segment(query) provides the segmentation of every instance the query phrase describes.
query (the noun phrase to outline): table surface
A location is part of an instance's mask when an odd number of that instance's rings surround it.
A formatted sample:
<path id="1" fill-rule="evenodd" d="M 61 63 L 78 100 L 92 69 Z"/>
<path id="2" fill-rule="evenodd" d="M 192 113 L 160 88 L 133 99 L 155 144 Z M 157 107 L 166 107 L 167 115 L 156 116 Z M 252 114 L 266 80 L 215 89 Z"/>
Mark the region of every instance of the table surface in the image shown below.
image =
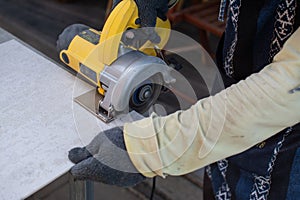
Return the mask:
<path id="1" fill-rule="evenodd" d="M 77 104 L 73 102 L 73 98 L 92 89 L 89 85 L 74 76 L 70 73 L 60 67 L 55 63 L 28 46 L 23 44 L 11 35 L 0 28 L 0 105 L 0 164 L 1 168 L 0 173 L 0 199 L 7 199 L 12 200 L 25 198 L 29 196 L 67 172 L 73 165 L 67 158 L 68 150 L 76 146 L 81 146 L 87 144 L 98 132 L 123 123 L 131 119 L 131 117 L 125 116 L 108 125 L 103 123 L 89 113 Z"/>

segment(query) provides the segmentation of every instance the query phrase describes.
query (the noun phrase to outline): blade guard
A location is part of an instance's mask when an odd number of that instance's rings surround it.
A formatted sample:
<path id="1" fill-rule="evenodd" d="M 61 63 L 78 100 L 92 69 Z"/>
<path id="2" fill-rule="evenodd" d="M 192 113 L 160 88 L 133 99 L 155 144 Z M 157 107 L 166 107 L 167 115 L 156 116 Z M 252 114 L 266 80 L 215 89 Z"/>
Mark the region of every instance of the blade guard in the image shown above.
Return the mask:
<path id="1" fill-rule="evenodd" d="M 157 57 L 151 56 L 146 55 L 138 51 L 132 51 L 118 58 L 119 59 L 110 66 L 106 67 L 101 75 L 101 80 L 109 80 L 105 77 L 109 77 L 110 82 L 107 83 L 108 89 L 103 101 L 102 101 L 100 106 L 106 110 L 108 110 L 112 107 L 115 111 L 120 112 L 125 111 L 128 107 L 128 103 L 132 92 L 143 82 L 151 77 L 158 74 L 161 78 L 161 82 L 157 83 L 165 85 L 174 82 L 175 80 L 170 74 L 170 68 L 164 61 Z M 125 63 L 128 63 L 125 68 L 121 69 L 120 65 L 121 66 L 125 67 Z M 113 74 L 116 77 L 112 77 Z M 119 71 L 122 70 L 122 72 Z"/>
<path id="2" fill-rule="evenodd" d="M 135 63 L 128 68 L 120 78 L 115 87 L 112 93 L 111 103 L 113 107 L 116 111 L 122 111 L 127 108 L 131 92 L 141 84 L 142 82 L 155 75 L 158 74 L 160 75 L 162 79 L 164 84 L 167 84 L 174 81 L 169 74 L 170 68 L 160 59 L 156 57 L 148 56 L 140 60 Z M 143 64 L 146 60 L 147 64 Z"/>

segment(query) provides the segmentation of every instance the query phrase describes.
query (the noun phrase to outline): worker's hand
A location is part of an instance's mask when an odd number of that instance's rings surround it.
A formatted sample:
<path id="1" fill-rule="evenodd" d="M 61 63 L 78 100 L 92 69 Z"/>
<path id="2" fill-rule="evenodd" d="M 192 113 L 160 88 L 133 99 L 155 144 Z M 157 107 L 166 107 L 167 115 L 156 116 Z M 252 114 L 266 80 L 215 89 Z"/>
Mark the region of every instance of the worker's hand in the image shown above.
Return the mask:
<path id="1" fill-rule="evenodd" d="M 166 14 L 168 10 L 168 5 L 169 1 L 167 0 L 135 0 L 136 3 L 138 8 L 139 22 L 137 22 L 141 25 L 142 29 L 144 27 L 152 27 L 150 28 L 144 29 L 145 34 L 147 35 L 149 40 L 154 43 L 158 43 L 160 42 L 160 38 L 154 29 L 156 22 L 157 17 L 158 17 L 163 20 L 167 20 Z M 114 0 L 113 3 L 113 8 L 118 4 L 121 0 Z"/>
<path id="2" fill-rule="evenodd" d="M 166 14 L 168 10 L 168 0 L 135 0 L 136 3 L 139 11 L 139 16 L 141 27 L 155 27 L 156 23 L 156 18 L 158 17 L 164 21 L 167 19 Z M 149 28 L 145 29 L 145 31 L 148 36 L 148 38 L 151 42 L 155 43 L 159 43 L 160 42 L 160 38 L 153 28 Z"/>
<path id="3" fill-rule="evenodd" d="M 123 186 L 121 187 L 131 186 L 135 185 L 143 181 L 146 178 L 141 174 L 139 173 L 133 165 L 127 153 L 123 137 L 123 128 L 117 127 L 105 131 L 98 134 L 87 146 L 82 148 L 78 147 L 73 149 L 69 151 L 69 159 L 76 165 L 71 168 L 71 173 L 76 179 L 83 180 L 89 179 L 90 180 L 97 181 L 112 185 Z"/>

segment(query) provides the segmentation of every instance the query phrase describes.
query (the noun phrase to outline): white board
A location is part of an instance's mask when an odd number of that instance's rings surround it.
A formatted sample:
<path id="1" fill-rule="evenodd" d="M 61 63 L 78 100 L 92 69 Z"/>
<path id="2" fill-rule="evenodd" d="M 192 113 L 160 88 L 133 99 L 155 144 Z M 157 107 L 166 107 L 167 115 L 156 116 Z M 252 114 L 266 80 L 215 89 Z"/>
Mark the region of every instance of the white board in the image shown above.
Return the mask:
<path id="1" fill-rule="evenodd" d="M 68 171 L 73 165 L 67 158 L 68 150 L 76 146 L 82 146 L 90 141 L 98 132 L 123 123 L 127 117 L 118 120 L 108 125 L 104 124 L 94 117 L 88 112 L 73 102 L 74 95 L 79 95 L 91 89 L 91 87 L 78 79 L 49 60 L 14 40 L 0 44 L 0 153 L 0 199 L 8 199 L 10 200 L 26 198 L 48 184 Z"/>

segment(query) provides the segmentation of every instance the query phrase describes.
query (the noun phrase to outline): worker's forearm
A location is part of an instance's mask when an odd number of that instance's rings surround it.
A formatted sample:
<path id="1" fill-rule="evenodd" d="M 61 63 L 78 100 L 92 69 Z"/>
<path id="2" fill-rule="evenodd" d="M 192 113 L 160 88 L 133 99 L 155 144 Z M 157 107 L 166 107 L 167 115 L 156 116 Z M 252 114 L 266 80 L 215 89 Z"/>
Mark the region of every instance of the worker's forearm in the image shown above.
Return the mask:
<path id="1" fill-rule="evenodd" d="M 140 172 L 149 177 L 157 175 L 164 176 L 165 174 L 178 175 L 187 173 L 224 158 L 239 153 L 268 138 L 285 128 L 300 122 L 300 92 L 290 92 L 294 89 L 300 87 L 300 30 L 299 28 L 287 42 L 282 51 L 274 58 L 274 62 L 266 67 L 260 72 L 251 76 L 245 80 L 238 83 L 214 96 L 203 99 L 199 101 L 189 109 L 185 111 L 179 111 L 171 115 L 164 117 L 159 117 L 154 114 L 149 118 L 130 124 L 126 124 L 124 128 L 125 138 L 125 142 L 131 159 Z"/>

